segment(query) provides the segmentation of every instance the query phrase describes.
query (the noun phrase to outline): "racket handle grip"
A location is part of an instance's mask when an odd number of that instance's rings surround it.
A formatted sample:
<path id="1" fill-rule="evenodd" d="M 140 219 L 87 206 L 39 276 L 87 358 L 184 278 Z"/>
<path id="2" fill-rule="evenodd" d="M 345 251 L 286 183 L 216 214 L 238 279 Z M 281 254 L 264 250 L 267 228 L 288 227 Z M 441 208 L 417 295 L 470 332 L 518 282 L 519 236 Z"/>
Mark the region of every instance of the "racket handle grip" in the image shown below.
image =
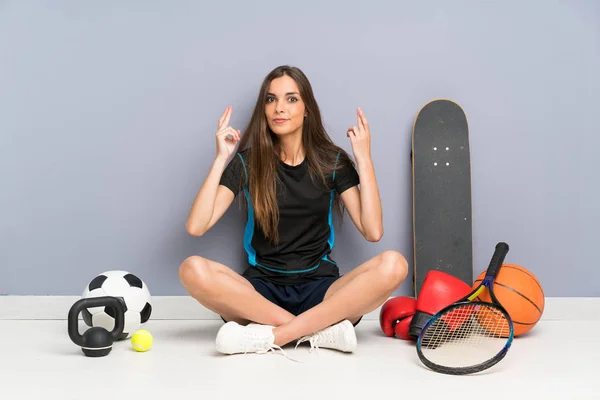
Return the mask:
<path id="1" fill-rule="evenodd" d="M 416 311 L 412 319 L 411 323 L 409 327 L 409 336 L 416 338 L 419 336 L 422 329 L 433 315 L 422 311 Z"/>
<path id="2" fill-rule="evenodd" d="M 509 245 L 503 242 L 499 242 L 496 246 L 495 251 L 493 255 L 486 273 L 486 278 L 493 278 L 497 275 L 498 271 L 502 265 L 507 254 L 509 250 Z"/>

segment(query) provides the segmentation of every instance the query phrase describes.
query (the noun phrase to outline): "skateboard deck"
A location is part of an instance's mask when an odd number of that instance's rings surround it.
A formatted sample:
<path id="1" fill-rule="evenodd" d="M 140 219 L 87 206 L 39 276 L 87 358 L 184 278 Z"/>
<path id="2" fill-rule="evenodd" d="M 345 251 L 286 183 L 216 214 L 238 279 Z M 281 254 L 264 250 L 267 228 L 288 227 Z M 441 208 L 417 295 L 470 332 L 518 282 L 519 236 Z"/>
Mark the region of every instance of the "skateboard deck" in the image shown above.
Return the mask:
<path id="1" fill-rule="evenodd" d="M 414 283 L 415 297 L 418 297 L 424 278 L 430 270 L 438 270 L 454 276 L 471 285 L 473 280 L 472 218 L 471 195 L 471 176 L 469 134 L 467 118 L 461 107 L 453 101 L 444 99 L 436 99 L 424 105 L 418 113 L 414 123 L 412 135 L 413 212 L 414 256 Z"/>

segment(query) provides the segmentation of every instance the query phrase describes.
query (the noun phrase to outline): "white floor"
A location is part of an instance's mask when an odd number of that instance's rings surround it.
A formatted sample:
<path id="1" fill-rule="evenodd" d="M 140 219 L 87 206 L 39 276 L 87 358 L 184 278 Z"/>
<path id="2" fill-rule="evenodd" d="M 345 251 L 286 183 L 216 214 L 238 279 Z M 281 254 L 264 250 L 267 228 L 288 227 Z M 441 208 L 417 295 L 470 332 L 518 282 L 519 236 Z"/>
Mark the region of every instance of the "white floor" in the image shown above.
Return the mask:
<path id="1" fill-rule="evenodd" d="M 0 320 L 0 399 L 12 400 L 31 399 L 213 399 L 217 398 L 262 399 L 279 396 L 283 399 L 324 399 L 367 398 L 371 396 L 388 399 L 473 398 L 486 399 L 541 399 L 551 395 L 564 399 L 600 399 L 600 352 L 597 335 L 600 330 L 600 320 L 541 321 L 529 335 L 516 339 L 509 353 L 503 361 L 491 369 L 477 375 L 465 376 L 447 376 L 430 371 L 418 361 L 413 343 L 383 336 L 376 320 L 362 321 L 357 328 L 358 348 L 354 354 L 345 354 L 325 349 L 309 354 L 307 343 L 297 348 L 285 347 L 286 353 L 302 363 L 295 363 L 278 354 L 222 356 L 214 350 L 214 338 L 222 322 L 215 320 L 170 321 L 152 320 L 144 327 L 154 334 L 154 347 L 147 353 L 136 353 L 128 341 L 117 342 L 110 355 L 102 358 L 88 358 L 70 341 L 65 320 Z M 586 332 L 591 333 L 589 340 L 584 339 Z"/>

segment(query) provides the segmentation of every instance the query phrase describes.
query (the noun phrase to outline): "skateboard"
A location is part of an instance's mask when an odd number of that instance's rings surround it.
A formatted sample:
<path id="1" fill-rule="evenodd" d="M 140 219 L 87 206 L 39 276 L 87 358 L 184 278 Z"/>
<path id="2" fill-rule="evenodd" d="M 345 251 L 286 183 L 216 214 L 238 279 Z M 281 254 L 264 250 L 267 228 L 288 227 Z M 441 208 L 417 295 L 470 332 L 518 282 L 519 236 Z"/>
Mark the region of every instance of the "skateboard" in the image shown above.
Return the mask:
<path id="1" fill-rule="evenodd" d="M 467 118 L 461 107 L 453 101 L 444 99 L 436 99 L 425 104 L 418 113 L 414 122 L 412 135 L 413 209 L 414 257 L 414 283 L 415 297 L 418 297 L 424 278 L 430 270 L 438 270 L 457 277 L 470 285 L 473 281 L 472 217 L 471 196 L 471 176 L 469 134 Z"/>

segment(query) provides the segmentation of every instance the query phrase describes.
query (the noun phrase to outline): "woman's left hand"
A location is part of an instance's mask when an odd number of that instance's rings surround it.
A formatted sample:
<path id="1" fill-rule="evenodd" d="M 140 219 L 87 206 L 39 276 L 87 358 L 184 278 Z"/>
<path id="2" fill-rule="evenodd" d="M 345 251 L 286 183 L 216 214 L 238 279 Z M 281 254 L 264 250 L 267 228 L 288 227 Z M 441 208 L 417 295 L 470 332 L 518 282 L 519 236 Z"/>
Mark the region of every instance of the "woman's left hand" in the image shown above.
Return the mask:
<path id="1" fill-rule="evenodd" d="M 350 139 L 355 158 L 359 161 L 362 159 L 368 159 L 371 157 L 370 150 L 370 131 L 367 119 L 359 106 L 357 109 L 357 126 L 350 127 L 347 131 L 347 135 Z"/>

